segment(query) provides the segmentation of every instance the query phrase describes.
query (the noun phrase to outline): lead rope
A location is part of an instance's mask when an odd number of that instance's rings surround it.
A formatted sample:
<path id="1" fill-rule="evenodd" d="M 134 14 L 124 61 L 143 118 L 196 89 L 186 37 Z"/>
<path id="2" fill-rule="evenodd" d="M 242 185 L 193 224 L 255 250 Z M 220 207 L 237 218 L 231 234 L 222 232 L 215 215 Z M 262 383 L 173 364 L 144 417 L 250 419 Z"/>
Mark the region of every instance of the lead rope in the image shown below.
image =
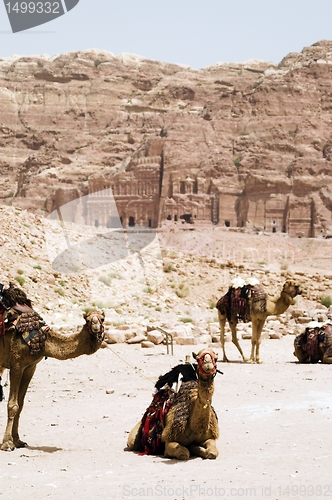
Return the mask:
<path id="1" fill-rule="evenodd" d="M 107 344 L 107 348 L 111 350 L 113 353 L 114 354 L 131 368 L 135 371 L 136 371 L 137 373 L 138 369 L 132 365 L 123 358 L 115 351 L 108 345 Z M 151 383 L 155 383 L 156 382 L 152 380 L 147 377 L 142 373 L 138 372 L 140 376 L 144 377 L 147 380 Z"/>

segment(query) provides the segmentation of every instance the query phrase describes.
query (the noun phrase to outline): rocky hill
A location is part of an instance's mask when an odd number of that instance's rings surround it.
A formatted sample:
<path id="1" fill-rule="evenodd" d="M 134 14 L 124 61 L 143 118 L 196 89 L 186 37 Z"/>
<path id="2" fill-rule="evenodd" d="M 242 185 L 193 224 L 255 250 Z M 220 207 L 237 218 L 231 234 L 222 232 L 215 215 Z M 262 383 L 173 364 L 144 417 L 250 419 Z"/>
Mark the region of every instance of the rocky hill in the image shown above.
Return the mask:
<path id="1" fill-rule="evenodd" d="M 271 295 L 278 295 L 289 273 L 295 278 L 303 289 L 303 295 L 296 298 L 296 303 L 284 314 L 278 318 L 270 317 L 264 331 L 265 337 L 277 338 L 288 333 L 294 334 L 303 330 L 305 324 L 312 320 L 326 320 L 327 308 L 322 303 L 322 297 L 331 301 L 332 293 L 331 239 L 299 239 L 277 234 L 266 234 L 256 235 L 230 228 L 197 229 L 193 231 L 175 230 L 171 232 L 157 231 L 155 238 L 141 253 L 131 252 L 127 257 L 79 272 L 58 272 L 52 265 L 51 256 L 61 230 L 54 222 L 20 208 L 1 206 L 0 210 L 1 230 L 0 238 L 1 258 L 1 282 L 7 285 L 11 281 L 22 287 L 33 302 L 34 307 L 51 326 L 68 330 L 83 323 L 82 310 L 93 305 L 104 309 L 106 313 L 106 332 L 111 342 L 139 341 L 146 340 L 146 330 L 160 327 L 172 333 L 177 343 L 209 343 L 213 340 L 218 341 L 219 330 L 217 320 L 216 302 L 228 289 L 230 282 L 236 275 L 257 277 Z M 91 228 L 91 241 L 101 238 L 100 228 Z M 241 332 L 245 335 L 250 335 L 250 324 L 241 325 Z M 158 337 L 152 337 L 159 343 L 160 333 Z"/>
<path id="2" fill-rule="evenodd" d="M 109 52 L 94 50 L 66 53 L 52 58 L 47 56 L 13 57 L 0 60 L 0 199 L 2 204 L 13 205 L 43 215 L 83 195 L 111 186 L 123 225 L 175 226 L 183 221 L 193 222 L 197 225 L 238 226 L 273 232 L 285 232 L 293 236 L 323 236 L 332 231 L 332 154 L 331 111 L 332 41 L 321 41 L 296 53 L 287 54 L 278 65 L 252 59 L 244 63 L 217 64 L 200 70 L 173 64 L 163 63 L 128 54 L 116 56 Z"/>

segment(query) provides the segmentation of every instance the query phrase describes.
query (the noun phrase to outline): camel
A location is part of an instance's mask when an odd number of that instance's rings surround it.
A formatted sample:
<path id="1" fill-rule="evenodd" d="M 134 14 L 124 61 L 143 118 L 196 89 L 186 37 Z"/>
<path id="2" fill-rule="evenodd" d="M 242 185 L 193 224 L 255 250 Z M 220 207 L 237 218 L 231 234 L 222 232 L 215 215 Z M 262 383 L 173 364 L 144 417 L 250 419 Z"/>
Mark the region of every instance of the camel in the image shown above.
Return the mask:
<path id="1" fill-rule="evenodd" d="M 19 421 L 26 393 L 31 380 L 35 372 L 37 364 L 44 358 L 50 357 L 62 360 L 74 358 L 84 354 L 90 355 L 97 351 L 101 346 L 104 336 L 104 311 L 92 309 L 84 314 L 85 323 L 79 332 L 69 335 L 64 334 L 53 331 L 47 327 L 38 314 L 30 307 L 31 303 L 26 297 L 23 291 L 19 291 L 25 300 L 20 300 L 10 308 L 4 290 L 0 299 L 2 307 L 1 318 L 7 317 L 3 324 L 5 328 L 1 331 L 0 323 L 0 378 L 5 369 L 9 369 L 10 388 L 7 409 L 7 423 L 1 447 L 2 451 L 11 451 L 17 448 L 27 447 L 27 443 L 19 439 Z M 22 310 L 28 313 L 38 324 L 39 330 L 35 330 L 37 342 L 27 344 L 17 327 Z M 12 317 L 16 318 L 12 324 Z"/>
<path id="2" fill-rule="evenodd" d="M 188 460 L 192 454 L 206 459 L 215 459 L 218 455 L 216 444 L 219 434 L 217 416 L 211 404 L 214 390 L 214 378 L 217 371 L 216 366 L 217 356 L 211 349 L 203 349 L 196 354 L 192 353 L 197 363 L 194 368 L 189 364 L 185 373 L 185 365 L 179 365 L 158 380 L 156 388 L 160 387 L 162 381 L 168 380 L 166 388 L 158 391 L 142 419 L 130 432 L 127 443 L 128 449 L 144 452 L 142 454 L 154 453 L 181 460 Z M 173 374 L 176 374 L 175 385 L 181 384 L 177 393 L 170 388 Z M 158 414 L 158 422 L 154 427 L 149 424 Z M 155 447 L 153 441 L 156 437 L 157 443 Z"/>
<path id="3" fill-rule="evenodd" d="M 221 345 L 223 352 L 223 362 L 228 361 L 225 351 L 225 324 L 227 319 L 232 335 L 232 341 L 239 351 L 244 362 L 250 361 L 244 355 L 237 337 L 237 325 L 239 320 L 248 321 L 252 321 L 252 336 L 251 341 L 252 345 L 251 350 L 250 362 L 261 363 L 260 356 L 261 333 L 267 317 L 273 315 L 279 315 L 285 312 L 293 302 L 295 297 L 302 293 L 299 285 L 292 279 L 287 279 L 279 296 L 275 298 L 269 298 L 263 288 L 256 279 L 251 278 L 247 283 L 240 277 L 235 278 L 228 292 L 217 303 Z"/>
<path id="4" fill-rule="evenodd" d="M 296 336 L 294 343 L 294 356 L 297 357 L 300 363 L 318 363 L 319 361 L 325 364 L 332 364 L 332 325 L 330 322 L 326 323 L 310 322 L 304 332 Z"/>

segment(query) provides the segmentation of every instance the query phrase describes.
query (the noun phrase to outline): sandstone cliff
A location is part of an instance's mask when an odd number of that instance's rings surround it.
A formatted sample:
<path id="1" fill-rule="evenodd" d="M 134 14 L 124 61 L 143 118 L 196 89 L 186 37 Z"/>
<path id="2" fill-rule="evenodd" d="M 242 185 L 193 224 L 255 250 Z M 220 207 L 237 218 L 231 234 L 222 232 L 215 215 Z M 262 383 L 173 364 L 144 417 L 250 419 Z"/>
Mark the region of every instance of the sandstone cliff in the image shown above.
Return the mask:
<path id="1" fill-rule="evenodd" d="M 278 65 L 263 61 L 251 60 L 244 63 L 217 64 L 200 70 L 149 60 L 139 56 L 95 50 L 67 53 L 54 57 L 42 56 L 18 57 L 0 60 L 0 202 L 45 214 L 78 197 L 111 187 L 123 225 L 141 224 L 150 226 L 175 225 L 187 221 L 195 224 L 240 226 L 276 232 L 286 232 L 293 236 L 320 236 L 332 232 L 332 146 L 331 111 L 332 41 L 321 41 L 299 53 L 288 54 Z M 100 223 L 98 214 L 93 216 L 94 223 Z"/>

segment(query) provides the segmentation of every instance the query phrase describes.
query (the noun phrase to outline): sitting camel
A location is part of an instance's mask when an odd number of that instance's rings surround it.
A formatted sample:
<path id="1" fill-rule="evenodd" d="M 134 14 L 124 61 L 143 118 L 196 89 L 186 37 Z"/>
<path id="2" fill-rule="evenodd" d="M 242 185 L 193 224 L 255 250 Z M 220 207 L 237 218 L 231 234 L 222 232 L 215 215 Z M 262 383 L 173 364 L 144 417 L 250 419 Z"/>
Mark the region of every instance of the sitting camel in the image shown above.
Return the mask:
<path id="1" fill-rule="evenodd" d="M 263 288 L 256 279 L 251 278 L 247 284 L 246 284 L 243 278 L 235 278 L 228 292 L 217 302 L 218 316 L 220 328 L 220 336 L 223 353 L 223 361 L 228 361 L 225 351 L 225 324 L 227 319 L 232 335 L 232 341 L 239 351 L 244 361 L 249 361 L 244 355 L 237 338 L 237 325 L 239 320 L 248 321 L 252 321 L 252 336 L 251 340 L 252 346 L 251 351 L 250 362 L 260 363 L 260 352 L 261 335 L 263 327 L 268 316 L 283 314 L 293 302 L 294 298 L 298 295 L 302 293 L 298 284 L 292 279 L 288 279 L 285 283 L 279 297 L 273 299 L 268 297 Z"/>
<path id="2" fill-rule="evenodd" d="M 38 363 L 45 357 L 50 357 L 63 360 L 77 357 L 84 354 L 90 355 L 99 349 L 104 337 L 104 312 L 93 309 L 84 314 L 85 324 L 78 333 L 68 335 L 55 332 L 47 327 L 40 316 L 31 308 L 31 302 L 22 290 L 11 286 L 6 290 L 2 290 L 0 309 L 0 377 L 5 369 L 9 369 L 10 390 L 7 409 L 8 415 L 7 425 L 0 450 L 8 451 L 27 446 L 19 437 L 19 420 L 27 390 Z"/>
<path id="3" fill-rule="evenodd" d="M 199 456 L 206 459 L 215 459 L 218 455 L 216 440 L 219 436 L 219 431 L 216 413 L 211 405 L 214 388 L 214 378 L 217 371 L 216 366 L 217 356 L 212 350 L 204 349 L 193 355 L 197 363 L 194 368 L 190 365 L 179 365 L 158 380 L 156 387 L 158 391 L 155 395 L 150 406 L 146 411 L 142 419 L 130 432 L 127 444 L 129 450 L 139 451 L 143 454 L 162 454 L 166 457 L 187 460 L 192 455 Z M 173 381 L 177 386 L 181 384 L 177 392 L 171 389 Z M 167 381 L 164 389 L 160 389 L 161 385 Z"/>
<path id="4" fill-rule="evenodd" d="M 294 343 L 294 354 L 298 359 L 300 363 L 317 363 L 320 361 L 325 364 L 332 364 L 332 323 L 327 323 L 323 324 L 315 322 L 311 322 L 307 327 L 304 332 L 296 336 Z"/>

